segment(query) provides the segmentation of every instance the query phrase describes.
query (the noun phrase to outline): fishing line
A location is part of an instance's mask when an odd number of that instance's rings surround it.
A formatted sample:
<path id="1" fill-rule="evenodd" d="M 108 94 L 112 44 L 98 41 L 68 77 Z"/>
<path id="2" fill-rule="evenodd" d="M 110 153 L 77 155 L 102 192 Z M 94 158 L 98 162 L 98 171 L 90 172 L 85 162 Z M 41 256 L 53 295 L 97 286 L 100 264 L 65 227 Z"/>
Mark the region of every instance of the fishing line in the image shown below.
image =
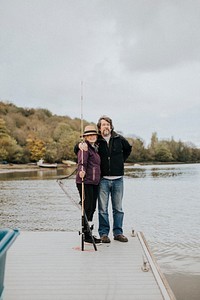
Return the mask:
<path id="1" fill-rule="evenodd" d="M 57 181 L 61 180 L 68 179 L 73 175 L 74 175 L 77 170 L 77 168 L 75 168 L 75 170 L 70 174 L 64 177 L 57 179 Z"/>

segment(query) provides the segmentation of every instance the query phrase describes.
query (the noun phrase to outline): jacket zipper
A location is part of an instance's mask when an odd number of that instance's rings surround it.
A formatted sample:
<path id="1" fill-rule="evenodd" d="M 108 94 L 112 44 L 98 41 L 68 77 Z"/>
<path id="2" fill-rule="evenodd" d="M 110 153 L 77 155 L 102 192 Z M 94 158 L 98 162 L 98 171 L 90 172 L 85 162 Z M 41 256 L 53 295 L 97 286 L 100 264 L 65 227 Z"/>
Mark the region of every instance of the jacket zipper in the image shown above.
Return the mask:
<path id="1" fill-rule="evenodd" d="M 93 181 L 95 181 L 95 168 L 93 166 Z"/>
<path id="2" fill-rule="evenodd" d="M 110 166 L 111 154 L 111 150 L 113 142 L 113 138 L 111 136 L 109 143 L 110 144 L 106 146 L 108 146 L 108 150 L 109 156 L 108 156 L 109 170 L 109 176 L 110 174 Z"/>

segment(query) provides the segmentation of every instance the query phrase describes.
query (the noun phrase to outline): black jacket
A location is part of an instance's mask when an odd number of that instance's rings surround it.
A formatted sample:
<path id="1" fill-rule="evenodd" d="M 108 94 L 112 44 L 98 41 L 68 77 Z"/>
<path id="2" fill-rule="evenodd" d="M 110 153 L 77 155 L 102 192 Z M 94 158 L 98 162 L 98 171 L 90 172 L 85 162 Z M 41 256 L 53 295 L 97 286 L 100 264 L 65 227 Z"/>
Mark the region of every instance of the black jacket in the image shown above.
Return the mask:
<path id="1" fill-rule="evenodd" d="M 101 176 L 120 176 L 124 175 L 124 163 L 130 154 L 131 152 L 132 147 L 131 146 L 126 139 L 122 136 L 113 131 L 108 145 L 105 139 L 100 136 L 98 138 L 97 142 L 98 148 L 98 152 L 100 156 L 101 160 Z"/>

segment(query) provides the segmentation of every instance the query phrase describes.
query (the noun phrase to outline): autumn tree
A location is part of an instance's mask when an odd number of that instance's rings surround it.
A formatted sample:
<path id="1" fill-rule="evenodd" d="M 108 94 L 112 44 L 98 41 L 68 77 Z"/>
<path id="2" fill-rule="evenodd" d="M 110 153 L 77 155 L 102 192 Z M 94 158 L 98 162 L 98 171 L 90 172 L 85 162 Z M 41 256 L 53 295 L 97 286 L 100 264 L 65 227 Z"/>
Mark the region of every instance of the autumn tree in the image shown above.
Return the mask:
<path id="1" fill-rule="evenodd" d="M 30 138 L 30 136 L 27 140 L 27 149 L 28 149 L 30 153 L 30 157 L 31 161 L 37 161 L 42 158 L 44 158 L 46 151 L 45 143 L 41 140 L 36 138 Z"/>

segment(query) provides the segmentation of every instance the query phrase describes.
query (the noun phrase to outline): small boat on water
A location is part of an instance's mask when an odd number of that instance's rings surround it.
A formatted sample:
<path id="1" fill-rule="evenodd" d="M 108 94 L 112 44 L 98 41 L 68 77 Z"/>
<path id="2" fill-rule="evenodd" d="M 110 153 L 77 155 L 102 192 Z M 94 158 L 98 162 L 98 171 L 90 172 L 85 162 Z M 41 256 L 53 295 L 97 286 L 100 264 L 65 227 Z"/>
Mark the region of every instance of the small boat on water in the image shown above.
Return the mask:
<path id="1" fill-rule="evenodd" d="M 45 160 L 41 159 L 37 162 L 37 164 L 39 167 L 48 168 L 57 168 L 57 163 L 44 163 L 44 161 Z"/>
<path id="2" fill-rule="evenodd" d="M 61 160 L 63 161 L 61 162 L 69 167 L 76 165 L 76 162 L 69 160 Z"/>

